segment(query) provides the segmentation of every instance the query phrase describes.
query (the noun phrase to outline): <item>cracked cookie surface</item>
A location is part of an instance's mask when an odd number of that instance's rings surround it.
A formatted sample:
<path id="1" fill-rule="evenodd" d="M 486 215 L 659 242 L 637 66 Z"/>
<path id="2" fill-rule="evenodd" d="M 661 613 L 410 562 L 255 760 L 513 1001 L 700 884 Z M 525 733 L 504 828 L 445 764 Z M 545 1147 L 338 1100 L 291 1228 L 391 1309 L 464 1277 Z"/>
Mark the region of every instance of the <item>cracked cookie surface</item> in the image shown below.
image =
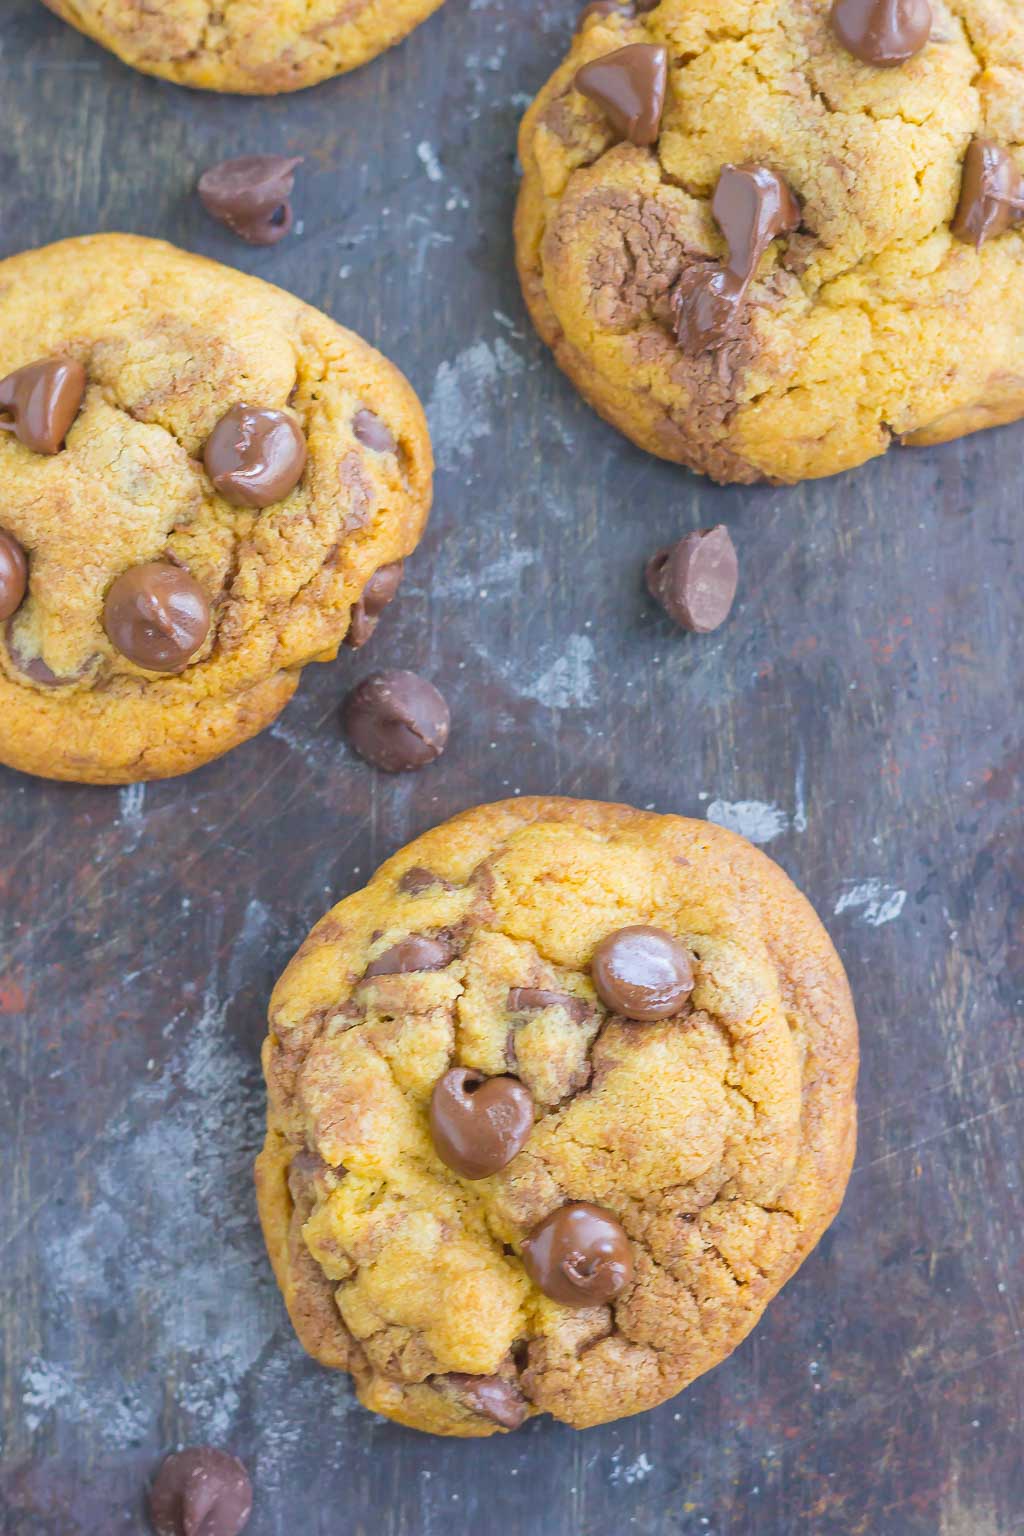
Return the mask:
<path id="1" fill-rule="evenodd" d="M 0 262 L 0 376 L 45 357 L 60 356 L 85 366 L 85 396 L 59 453 L 35 453 L 10 431 L 0 432 L 1 529 L 28 557 L 27 592 L 0 632 L 0 762 L 44 777 L 122 783 L 182 773 L 244 741 L 271 722 L 293 694 L 305 663 L 333 657 L 373 573 L 413 552 L 429 512 L 432 466 L 429 437 L 419 401 L 400 373 L 373 348 L 297 298 L 254 278 L 149 239 L 107 234 L 65 242 Z M 155 561 L 187 573 L 210 605 L 209 631 L 196 655 L 171 676 L 144 670 L 114 646 L 104 625 L 104 604 L 116 580 Z M 203 449 L 221 418 L 239 402 L 286 413 L 305 437 L 308 455 L 301 480 L 287 495 L 262 509 L 231 504 L 215 491 L 203 461 Z M 367 447 L 352 423 L 375 418 L 379 447 Z"/>
<path id="2" fill-rule="evenodd" d="M 323 1364 L 351 1371 L 364 1405 L 418 1429 L 460 1436 L 489 1435 L 543 1411 L 580 1428 L 655 1406 L 721 1360 L 742 1340 L 827 1226 L 841 1201 L 854 1151 L 857 1044 L 854 1010 L 840 961 L 813 910 L 779 868 L 744 840 L 711 824 L 582 801 L 524 799 L 474 809 L 407 846 L 316 926 L 275 988 L 263 1058 L 269 1096 L 267 1141 L 256 1166 L 260 1214 L 275 1272 L 301 1343 Z M 539 1223 L 570 1201 L 595 1204 L 622 1224 L 630 1246 L 632 1279 L 609 1306 L 565 1306 L 545 1295 L 527 1277 L 522 1248 Z M 486 1078 L 515 1076 L 533 1098 L 535 1124 L 524 1144 L 500 1172 L 468 1180 L 440 1159 L 430 1132 L 434 1086 L 456 1066 Z M 600 1001 L 589 972 L 597 948 L 613 931 L 653 922 L 693 955 L 693 996 L 676 1017 L 640 1024 L 612 1014 Z"/>
<path id="3" fill-rule="evenodd" d="M 191 87 L 238 94 L 276 94 L 300 89 L 361 66 L 398 42 L 437 9 L 444 0 L 272 0 L 150 0 L 144 5 L 117 0 L 42 0 L 53 12 L 113 52 L 131 67 Z"/>
<path id="4" fill-rule="evenodd" d="M 585 19 L 567 58 L 528 111 L 519 138 L 524 174 L 517 215 L 517 251 L 522 284 L 535 324 L 560 364 L 591 404 L 639 446 L 724 481 L 794 481 L 853 468 L 899 441 L 927 445 L 1016 419 L 1024 412 L 1024 235 L 1012 230 L 976 249 L 952 236 L 966 150 L 976 136 L 1004 145 L 1024 170 L 1024 18 L 1011 0 L 934 0 L 932 38 L 920 53 L 895 70 L 870 67 L 843 50 L 829 25 L 830 0 L 663 0 L 638 16 L 625 7 Z M 722 167 L 754 163 L 781 173 L 801 204 L 801 227 L 773 244 L 756 273 L 742 321 L 726 346 L 694 354 L 676 342 L 672 296 L 682 277 L 723 257 L 725 245 L 710 209 Z M 579 66 L 636 43 L 663 46 L 668 54 L 668 91 L 659 139 L 649 149 L 620 141 L 600 108 L 573 87 Z"/>

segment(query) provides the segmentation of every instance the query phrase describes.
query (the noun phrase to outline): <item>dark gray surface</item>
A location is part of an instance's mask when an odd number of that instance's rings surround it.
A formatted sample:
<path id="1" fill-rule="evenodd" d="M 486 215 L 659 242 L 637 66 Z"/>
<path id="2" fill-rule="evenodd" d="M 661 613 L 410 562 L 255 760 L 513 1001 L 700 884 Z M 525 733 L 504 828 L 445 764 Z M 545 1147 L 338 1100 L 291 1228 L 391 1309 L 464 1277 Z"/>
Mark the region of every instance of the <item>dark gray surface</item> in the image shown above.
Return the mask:
<path id="1" fill-rule="evenodd" d="M 4 1442 L 0 1518 L 3 1536 L 97 1536 L 141 1529 L 144 1479 L 167 1447 L 212 1437 L 247 1459 L 258 1489 L 250 1536 L 469 1536 L 490 1528 L 519 1536 L 817 1536 L 1008 1536 L 1022 1529 L 1022 933 L 1020 428 L 875 463 L 856 476 L 794 490 L 722 491 L 640 454 L 594 418 L 556 371 L 526 322 L 511 263 L 515 128 L 523 106 L 565 50 L 571 6 L 453 0 L 402 47 L 354 76 L 278 102 L 211 99 L 134 76 L 27 0 L 0 0 L 0 254 L 101 228 L 160 235 L 271 278 L 364 333 L 403 366 L 429 406 L 439 463 L 433 527 L 371 652 L 307 672 L 299 696 L 271 732 L 189 779 L 121 792 L 52 786 L 0 771 L 0 1079 Z M 451 812 L 516 790 L 596 796 L 737 821 L 761 838 L 818 905 L 850 969 L 863 1029 L 862 1138 L 848 1199 L 835 1227 L 736 1356 L 662 1411 L 579 1435 L 546 1421 L 484 1444 L 437 1443 L 369 1417 L 343 1380 L 308 1362 L 292 1338 L 258 1238 L 250 1174 L 264 1109 L 257 1055 L 271 982 L 315 918 L 408 838 Z M 335 718 L 343 691 L 372 665 L 420 666 L 448 691 L 455 721 L 450 752 L 435 769 L 398 781 L 376 776 L 345 753 Z M 742 552 L 742 596 L 730 626 L 704 641 L 674 633 L 642 594 L 641 563 L 659 541 L 724 518 Z M 212 159 L 266 149 L 307 155 L 296 200 L 302 231 L 272 253 L 250 252 L 207 221 L 189 189 Z"/>

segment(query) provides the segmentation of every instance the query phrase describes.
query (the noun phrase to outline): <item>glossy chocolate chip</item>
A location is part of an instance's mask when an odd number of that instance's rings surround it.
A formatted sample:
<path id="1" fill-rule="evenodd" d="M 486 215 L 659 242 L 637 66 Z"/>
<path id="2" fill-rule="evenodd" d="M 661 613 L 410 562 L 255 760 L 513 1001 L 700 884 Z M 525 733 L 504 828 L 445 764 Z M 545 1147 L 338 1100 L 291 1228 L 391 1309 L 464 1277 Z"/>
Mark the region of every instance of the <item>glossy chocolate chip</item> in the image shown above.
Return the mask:
<path id="1" fill-rule="evenodd" d="M 477 1415 L 507 1430 L 517 1430 L 529 1414 L 530 1405 L 515 1382 L 500 1376 L 478 1376 L 462 1373 L 449 1373 L 444 1376 L 434 1378 L 434 1385 L 448 1391 Z"/>
<path id="2" fill-rule="evenodd" d="M 648 44 L 631 44 L 610 54 L 595 59 L 580 67 L 574 78 L 575 88 L 601 108 L 618 134 L 638 146 L 649 146 L 657 140 L 665 104 L 668 76 L 668 56 L 665 47 Z"/>
<path id="3" fill-rule="evenodd" d="M 591 1011 L 585 1001 L 571 994 L 552 990 L 520 987 L 510 989 L 507 996 L 506 1007 L 510 1013 L 533 1013 L 557 1006 L 562 1007 L 575 1022 L 582 1022 Z"/>
<path id="4" fill-rule="evenodd" d="M 612 933 L 601 942 L 594 955 L 591 968 L 594 985 L 603 1003 L 613 1012 L 625 1018 L 641 1022 L 653 1022 L 675 1016 L 683 1010 L 693 990 L 694 978 L 689 952 L 679 941 L 665 931 L 651 926 L 639 925 L 624 928 Z"/>
<path id="5" fill-rule="evenodd" d="M 515 1078 L 504 1076 L 489 1078 L 478 1072 L 460 1067 L 451 1069 L 435 1084 L 430 1107 L 430 1123 L 433 1142 L 438 1155 L 449 1168 L 469 1180 L 483 1179 L 498 1172 L 512 1161 L 528 1140 L 534 1122 L 533 1101 L 529 1091 Z"/>
<path id="6" fill-rule="evenodd" d="M 237 1458 L 219 1449 L 205 1446 L 191 1448 L 170 1456 L 161 1465 L 150 1488 L 148 1498 L 149 1515 L 156 1536 L 239 1536 L 249 1522 L 253 1500 L 251 1483 L 245 1467 Z"/>
<path id="7" fill-rule="evenodd" d="M 218 493 L 231 504 L 258 509 L 284 500 L 299 482 L 306 464 L 308 446 L 298 423 L 284 411 L 240 404 L 231 408 L 220 420 L 205 444 L 204 460 L 208 475 Z"/>
<path id="8" fill-rule="evenodd" d="M 107 636 L 118 651 L 137 665 L 149 671 L 170 673 L 180 671 L 203 646 L 210 629 L 210 607 L 203 590 L 187 571 L 167 562 L 149 562 L 128 570 L 115 580 L 108 591 L 104 606 L 104 626 Z"/>
<path id="9" fill-rule="evenodd" d="M 530 1279 L 546 1295 L 565 1306 L 582 1307 L 605 1305 L 615 1299 L 632 1281 L 634 1269 L 629 1240 L 621 1225 L 609 1212 L 591 1204 L 582 1202 L 564 1206 L 556 1210 L 537 1226 L 523 1245 L 523 1262 Z"/>
<path id="10" fill-rule="evenodd" d="M 10 431 L 29 449 L 42 455 L 53 455 L 61 450 L 66 436 L 80 409 L 86 386 L 86 374 L 81 364 L 71 359 L 53 358 L 29 364 L 0 380 L 0 413 L 10 414 L 11 422 L 0 420 L 0 430 Z"/>
<path id="11" fill-rule="evenodd" d="M 13 536 L 0 529 L 0 622 L 12 617 L 23 601 L 28 587 L 28 563 L 23 548 Z"/>
<path id="12" fill-rule="evenodd" d="M 352 746 L 364 759 L 387 772 L 404 772 L 421 768 L 438 759 L 447 744 L 450 726 L 450 715 L 446 701 L 436 688 L 425 679 L 412 672 L 398 670 L 372 674 L 360 682 L 347 697 L 342 710 L 343 727 Z"/>
<path id="13" fill-rule="evenodd" d="M 446 889 L 451 889 L 449 883 L 436 873 L 419 865 L 408 870 L 401 878 L 399 882 L 399 888 L 403 893 L 411 895 L 418 895 L 432 888 L 439 887 Z"/>
<path id="14" fill-rule="evenodd" d="M 449 964 L 455 953 L 454 948 L 447 939 L 420 935 L 411 935 L 398 943 L 371 962 L 364 973 L 364 978 L 440 970 Z"/>
<path id="15" fill-rule="evenodd" d="M 273 155 L 255 155 L 226 160 L 213 166 L 203 173 L 198 184 L 199 196 L 208 213 L 248 243 L 263 246 L 275 245 L 289 232 L 293 223 L 293 211 L 289 200 L 294 186 L 294 172 L 303 159 Z"/>
<path id="16" fill-rule="evenodd" d="M 831 13 L 831 24 L 837 39 L 844 48 L 863 62 L 878 67 L 893 67 L 903 64 L 922 50 L 930 39 L 933 17 L 929 0 L 834 0 Z"/>
<path id="17" fill-rule="evenodd" d="M 964 162 L 959 203 L 951 228 L 957 239 L 980 249 L 987 239 L 999 236 L 1024 219 L 1024 180 L 1013 157 L 1007 149 L 990 140 L 975 138 L 968 147 Z"/>
<path id="18" fill-rule="evenodd" d="M 689 534 L 672 547 L 658 552 L 648 564 L 646 574 L 648 589 L 675 622 L 685 629 L 695 633 L 710 633 L 726 621 L 732 608 L 738 584 L 738 560 L 733 542 L 724 524 Z"/>
<path id="19" fill-rule="evenodd" d="M 351 611 L 349 627 L 344 644 L 351 649 L 359 649 L 369 641 L 375 631 L 381 615 L 394 599 L 401 583 L 404 571 L 404 562 L 400 560 L 380 567 L 370 578 Z"/>
<path id="20" fill-rule="evenodd" d="M 387 425 L 374 413 L 365 408 L 358 411 L 353 419 L 353 432 L 359 442 L 372 451 L 383 453 L 394 453 L 397 448 L 396 440 Z"/>

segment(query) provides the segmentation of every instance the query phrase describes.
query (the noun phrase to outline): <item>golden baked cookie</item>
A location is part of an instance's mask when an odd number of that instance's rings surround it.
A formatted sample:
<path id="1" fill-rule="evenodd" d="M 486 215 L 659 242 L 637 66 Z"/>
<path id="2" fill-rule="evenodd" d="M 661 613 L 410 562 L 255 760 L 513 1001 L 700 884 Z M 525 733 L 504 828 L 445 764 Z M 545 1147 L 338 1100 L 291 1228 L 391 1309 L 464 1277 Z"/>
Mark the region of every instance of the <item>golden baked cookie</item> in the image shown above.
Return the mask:
<path id="1" fill-rule="evenodd" d="M 517 216 L 517 256 L 525 296 L 538 330 L 588 402 L 639 446 L 726 482 L 795 481 L 856 467 L 896 442 L 930 445 L 1024 414 L 1024 240 L 1015 222 L 1024 214 L 1024 9 L 1013 0 L 789 0 L 600 0 L 585 11 L 568 56 L 528 111 L 519 138 L 524 174 Z M 979 175 L 978 154 L 992 157 Z"/>
<path id="2" fill-rule="evenodd" d="M 144 6 L 133 0 L 42 0 L 52 11 L 138 70 L 192 87 L 228 93 L 267 95 L 297 90 L 359 67 L 397 43 L 436 10 L 444 0 L 276 0 L 148 0 Z"/>
<path id="3" fill-rule="evenodd" d="M 155 241 L 121 234 L 65 241 L 0 263 L 0 763 L 45 777 L 100 783 L 125 783 L 183 773 L 245 741 L 272 721 L 294 692 L 305 663 L 333 658 L 342 639 L 361 644 L 397 585 L 401 560 L 414 550 L 428 516 L 433 465 L 421 405 L 400 373 L 368 344 L 291 295 L 258 280 Z"/>
<path id="4" fill-rule="evenodd" d="M 297 1334 L 316 1360 L 351 1372 L 364 1405 L 412 1427 L 441 1434 L 482 1437 L 544 1411 L 580 1429 L 655 1406 L 729 1355 L 814 1245 L 840 1206 L 854 1151 L 857 1031 L 843 967 L 813 910 L 778 867 L 743 839 L 712 824 L 567 799 L 521 799 L 477 808 L 411 843 L 314 928 L 274 990 L 263 1060 L 269 1092 L 268 1138 L 256 1166 L 259 1204 L 267 1246 Z"/>

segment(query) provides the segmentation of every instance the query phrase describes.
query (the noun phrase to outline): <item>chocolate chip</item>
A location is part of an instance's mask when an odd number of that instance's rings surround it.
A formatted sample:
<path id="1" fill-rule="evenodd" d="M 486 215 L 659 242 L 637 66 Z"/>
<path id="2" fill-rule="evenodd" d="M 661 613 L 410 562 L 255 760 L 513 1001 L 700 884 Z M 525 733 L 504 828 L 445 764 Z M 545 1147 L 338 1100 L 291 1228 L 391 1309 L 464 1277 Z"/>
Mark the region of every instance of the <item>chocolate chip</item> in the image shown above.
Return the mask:
<path id="1" fill-rule="evenodd" d="M 507 1430 L 517 1430 L 529 1414 L 530 1405 L 515 1382 L 500 1376 L 477 1376 L 461 1373 L 450 1373 L 432 1379 L 435 1386 L 449 1391 L 474 1413 Z"/>
<path id="2" fill-rule="evenodd" d="M 448 940 L 424 935 L 413 935 L 402 940 L 371 962 L 364 973 L 364 979 L 408 973 L 435 971 L 445 968 L 454 956 L 454 948 Z"/>
<path id="3" fill-rule="evenodd" d="M 625 1018 L 641 1022 L 652 1022 L 677 1015 L 683 1010 L 695 985 L 689 952 L 679 941 L 663 930 L 649 926 L 639 925 L 621 929 L 607 936 L 595 950 L 591 968 L 594 984 L 600 998 L 611 1011 Z"/>
<path id="4" fill-rule="evenodd" d="M 602 109 L 618 134 L 638 146 L 648 146 L 657 141 L 666 99 L 668 72 L 668 56 L 665 47 L 648 44 L 632 44 L 584 64 L 574 76 L 574 87 Z"/>
<path id="5" fill-rule="evenodd" d="M 956 238 L 980 249 L 987 239 L 1001 235 L 1015 224 L 1024 221 L 1024 180 L 1013 157 L 1008 150 L 990 140 L 975 138 L 968 147 L 964 162 L 960 198 L 951 229 Z"/>
<path id="6" fill-rule="evenodd" d="M 276 244 L 291 230 L 293 222 L 293 211 L 289 200 L 294 187 L 294 172 L 303 159 L 272 155 L 258 155 L 226 160 L 215 165 L 203 173 L 198 184 L 199 196 L 208 213 L 250 244 L 265 246 Z"/>
<path id="7" fill-rule="evenodd" d="M 22 546 L 10 535 L 0 528 L 0 622 L 9 619 L 19 608 L 26 594 L 28 583 L 28 562 Z"/>
<path id="8" fill-rule="evenodd" d="M 735 598 L 738 581 L 738 560 L 733 542 L 724 524 L 713 528 L 690 533 L 672 547 L 658 552 L 648 563 L 646 574 L 648 589 L 675 622 L 691 632 L 705 634 L 717 629 L 728 617 Z"/>
<path id="9" fill-rule="evenodd" d="M 286 498 L 301 479 L 307 459 L 307 442 L 297 422 L 284 411 L 240 404 L 233 407 L 220 419 L 205 445 L 204 460 L 208 475 L 218 493 L 232 505 L 260 509 Z"/>
<path id="10" fill-rule="evenodd" d="M 759 165 L 725 166 L 721 172 L 712 204 L 713 213 L 730 250 L 727 264 L 694 265 L 683 274 L 672 295 L 677 338 L 686 351 L 696 355 L 720 347 L 732 337 L 739 322 L 747 295 L 765 252 L 774 239 L 798 228 L 801 217 L 800 207 L 786 182 L 774 171 Z"/>
<path id="11" fill-rule="evenodd" d="M 0 412 L 11 415 L 11 422 L 0 421 L 0 430 L 10 431 L 29 449 L 42 455 L 53 455 L 60 451 L 66 436 L 79 411 L 86 387 L 86 374 L 81 364 L 71 359 L 52 358 L 28 365 L 0 380 Z"/>
<path id="12" fill-rule="evenodd" d="M 831 13 L 831 24 L 837 39 L 845 49 L 865 63 L 880 67 L 893 67 L 904 63 L 922 50 L 930 39 L 933 17 L 929 0 L 834 0 Z"/>
<path id="13" fill-rule="evenodd" d="M 417 866 L 410 869 L 402 876 L 398 886 L 399 890 L 406 894 L 418 895 L 433 887 L 442 887 L 446 889 L 451 889 L 450 883 L 429 869 Z"/>
<path id="14" fill-rule="evenodd" d="M 446 747 L 450 726 L 450 714 L 446 701 L 433 685 L 418 675 L 408 671 L 397 670 L 372 674 L 360 682 L 347 697 L 342 710 L 343 727 L 354 749 L 369 762 L 387 772 L 402 772 L 422 768 L 438 758 Z"/>
<path id="15" fill-rule="evenodd" d="M 373 451 L 383 453 L 395 453 L 397 448 L 396 440 L 387 425 L 374 413 L 365 408 L 359 410 L 353 418 L 353 432 L 359 442 Z"/>
<path id="16" fill-rule="evenodd" d="M 116 649 L 131 661 L 150 672 L 179 672 L 204 644 L 210 629 L 210 608 L 203 590 L 188 572 L 166 562 L 149 562 L 126 571 L 113 582 L 106 596 L 103 615 L 106 634 Z"/>
<path id="17" fill-rule="evenodd" d="M 360 597 L 352 607 L 348 631 L 344 643 L 349 649 L 360 649 L 373 636 L 383 610 L 394 600 L 401 583 L 404 571 L 404 562 L 400 560 L 380 567 L 369 579 Z"/>
<path id="18" fill-rule="evenodd" d="M 534 1123 L 533 1100 L 528 1090 L 515 1078 L 503 1076 L 489 1078 L 478 1072 L 460 1067 L 449 1070 L 435 1085 L 430 1104 L 430 1127 L 435 1150 L 445 1164 L 466 1179 L 479 1180 L 497 1173 L 511 1162 L 528 1140 Z"/>
<path id="19" fill-rule="evenodd" d="M 19 646 L 15 625 L 12 619 L 5 626 L 4 635 L 11 665 L 25 678 L 43 687 L 66 687 L 78 682 L 85 676 L 100 657 L 93 656 L 70 674 L 62 676 L 55 673 L 40 655 L 28 656 Z"/>
<path id="20" fill-rule="evenodd" d="M 570 1015 L 574 1022 L 580 1023 L 592 1012 L 585 1001 L 571 994 L 550 990 L 531 988 L 513 988 L 508 991 L 506 1006 L 510 1013 L 531 1013 L 541 1011 L 551 1007 L 560 1006 Z"/>
<path id="21" fill-rule="evenodd" d="M 238 1536 L 248 1523 L 252 1508 L 252 1486 L 246 1469 L 237 1458 L 219 1449 L 204 1446 L 191 1448 L 167 1457 L 157 1472 L 148 1494 L 149 1514 L 156 1536 Z"/>
<path id="22" fill-rule="evenodd" d="M 556 1210 L 537 1226 L 523 1244 L 523 1262 L 530 1279 L 544 1294 L 566 1306 L 581 1307 L 604 1305 L 616 1298 L 632 1281 L 634 1269 L 629 1241 L 621 1225 L 609 1212 L 588 1203 L 568 1204 Z"/>

